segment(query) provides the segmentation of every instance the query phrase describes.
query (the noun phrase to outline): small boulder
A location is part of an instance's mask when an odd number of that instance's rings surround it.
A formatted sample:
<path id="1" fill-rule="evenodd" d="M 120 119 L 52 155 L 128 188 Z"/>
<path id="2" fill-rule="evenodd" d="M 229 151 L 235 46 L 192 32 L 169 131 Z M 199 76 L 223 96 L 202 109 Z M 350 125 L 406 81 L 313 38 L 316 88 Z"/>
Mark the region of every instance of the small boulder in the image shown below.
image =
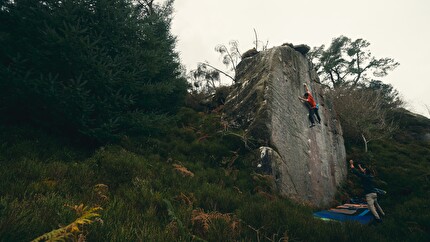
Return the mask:
<path id="1" fill-rule="evenodd" d="M 309 46 L 304 44 L 299 44 L 301 45 L 294 45 L 293 48 L 294 49 L 304 55 L 305 55 L 310 51 L 310 47 Z"/>
<path id="2" fill-rule="evenodd" d="M 259 53 L 256 49 L 255 47 L 251 49 L 242 54 L 241 58 L 243 59 L 254 56 L 255 55 Z"/>
<path id="3" fill-rule="evenodd" d="M 283 43 L 282 46 L 288 46 L 292 48 L 294 48 L 294 45 L 291 43 Z"/>

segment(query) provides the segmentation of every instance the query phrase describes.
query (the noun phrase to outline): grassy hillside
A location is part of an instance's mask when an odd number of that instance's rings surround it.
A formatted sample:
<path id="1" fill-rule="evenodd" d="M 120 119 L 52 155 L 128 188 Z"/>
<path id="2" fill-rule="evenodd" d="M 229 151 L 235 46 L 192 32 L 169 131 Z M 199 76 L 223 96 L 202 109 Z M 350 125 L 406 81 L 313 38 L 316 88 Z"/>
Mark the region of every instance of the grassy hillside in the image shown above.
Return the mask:
<path id="1" fill-rule="evenodd" d="M 370 143 L 368 155 L 362 156 L 359 145 L 348 147 L 348 153 L 371 164 L 377 170 L 380 188 L 387 190 L 388 194 L 380 199 L 380 203 L 387 213 L 383 224 L 376 226 L 365 226 L 353 223 L 324 222 L 313 218 L 311 213 L 317 209 L 279 197 L 273 189 L 271 177 L 259 173 L 256 167 L 259 155 L 252 151 L 252 140 L 247 140 L 240 131 L 224 130 L 218 114 L 205 114 L 184 107 L 169 127 L 164 127 L 164 133 L 161 137 L 123 138 L 120 144 L 102 147 L 93 150 L 82 145 L 72 144 L 63 138 L 50 135 L 29 127 L 0 127 L 0 241 L 29 241 L 43 234 L 61 228 L 71 241 L 85 234 L 87 241 L 427 241 L 430 235 L 430 217 L 428 211 L 430 202 L 430 143 L 418 140 L 416 132 L 429 132 L 430 121 L 407 115 L 401 115 L 400 130 L 393 139 Z M 339 203 L 348 198 L 359 195 L 360 190 L 352 175 L 339 194 Z M 90 209 L 103 209 L 92 213 Z M 87 216 L 88 220 L 75 220 Z M 88 208 L 73 206 L 82 204 Z"/>

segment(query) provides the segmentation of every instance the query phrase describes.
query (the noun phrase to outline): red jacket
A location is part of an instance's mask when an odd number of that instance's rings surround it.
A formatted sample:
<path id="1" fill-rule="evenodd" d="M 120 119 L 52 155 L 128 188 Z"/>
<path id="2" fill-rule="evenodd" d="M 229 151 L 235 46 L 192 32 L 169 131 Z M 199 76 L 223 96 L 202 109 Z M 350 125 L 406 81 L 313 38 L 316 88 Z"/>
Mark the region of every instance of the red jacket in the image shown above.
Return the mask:
<path id="1" fill-rule="evenodd" d="M 310 105 L 312 109 L 316 108 L 316 103 L 313 97 L 310 92 L 307 92 L 309 96 L 308 97 L 306 100 Z"/>

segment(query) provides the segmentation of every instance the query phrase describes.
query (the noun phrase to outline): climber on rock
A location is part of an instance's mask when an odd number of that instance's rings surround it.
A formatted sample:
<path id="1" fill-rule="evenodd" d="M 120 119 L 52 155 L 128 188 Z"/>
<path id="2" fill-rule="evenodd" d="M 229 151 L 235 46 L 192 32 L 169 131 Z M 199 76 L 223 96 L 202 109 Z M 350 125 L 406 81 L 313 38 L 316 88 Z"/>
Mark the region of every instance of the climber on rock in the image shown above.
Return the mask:
<path id="1" fill-rule="evenodd" d="M 303 101 L 305 103 L 309 110 L 309 119 L 311 123 L 310 127 L 314 127 L 315 125 L 314 114 L 317 118 L 318 123 L 321 123 L 321 119 L 318 112 L 318 108 L 316 103 L 307 86 L 305 82 L 304 85 L 305 93 L 303 97 L 299 97 L 299 100 Z"/>

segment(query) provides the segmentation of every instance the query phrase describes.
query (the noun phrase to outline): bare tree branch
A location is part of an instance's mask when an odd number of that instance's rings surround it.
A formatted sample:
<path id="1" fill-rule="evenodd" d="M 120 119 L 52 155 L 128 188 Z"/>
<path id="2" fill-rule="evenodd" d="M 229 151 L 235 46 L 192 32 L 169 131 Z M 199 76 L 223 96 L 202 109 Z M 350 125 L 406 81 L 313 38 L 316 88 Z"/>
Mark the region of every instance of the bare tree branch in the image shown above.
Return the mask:
<path id="1" fill-rule="evenodd" d="M 257 33 L 254 27 L 253 31 L 254 29 L 255 41 L 255 49 L 258 50 L 258 40 Z"/>
<path id="2" fill-rule="evenodd" d="M 234 80 L 234 78 L 227 73 L 213 66 L 208 63 L 199 62 L 199 64 L 201 64 L 209 67 L 217 71 L 231 79 L 233 82 Z"/>

